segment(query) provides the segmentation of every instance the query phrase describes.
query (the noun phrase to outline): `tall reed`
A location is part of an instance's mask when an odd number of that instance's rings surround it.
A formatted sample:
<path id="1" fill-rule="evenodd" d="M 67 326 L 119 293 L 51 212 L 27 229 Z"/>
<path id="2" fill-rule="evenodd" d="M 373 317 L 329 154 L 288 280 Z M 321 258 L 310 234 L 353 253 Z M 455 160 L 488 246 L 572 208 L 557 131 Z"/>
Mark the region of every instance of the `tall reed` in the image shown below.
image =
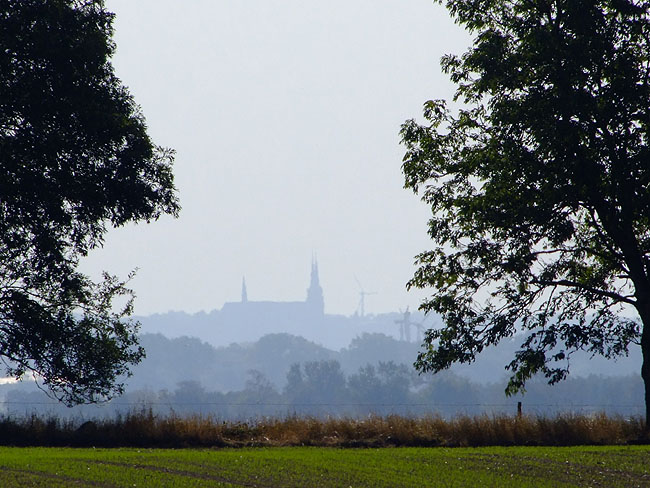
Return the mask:
<path id="1" fill-rule="evenodd" d="M 210 416 L 158 416 L 146 410 L 108 419 L 101 419 L 85 422 L 33 416 L 20 418 L 0 417 L 0 444 L 20 446 L 77 446 L 200 447 L 285 446 L 379 447 L 390 446 L 488 446 L 537 445 L 552 446 L 622 444 L 639 442 L 644 431 L 644 421 L 640 418 L 609 417 L 603 414 L 590 415 L 528 416 L 459 416 L 449 420 L 436 416 L 409 417 L 393 415 L 362 418 L 319 418 L 293 416 L 255 419 L 248 422 L 226 422 Z"/>

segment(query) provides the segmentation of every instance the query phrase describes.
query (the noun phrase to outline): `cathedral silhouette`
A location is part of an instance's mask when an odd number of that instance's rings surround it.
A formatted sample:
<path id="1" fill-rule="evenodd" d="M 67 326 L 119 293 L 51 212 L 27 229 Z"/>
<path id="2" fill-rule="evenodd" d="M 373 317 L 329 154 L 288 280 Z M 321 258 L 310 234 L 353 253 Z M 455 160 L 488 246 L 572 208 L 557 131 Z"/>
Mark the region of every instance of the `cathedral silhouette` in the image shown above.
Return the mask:
<path id="1" fill-rule="evenodd" d="M 221 309 L 214 309 L 208 313 L 202 312 L 192 315 L 180 311 L 148 317 L 139 317 L 145 332 L 162 333 L 170 337 L 189 336 L 197 337 L 217 347 L 236 344 L 243 348 L 251 347 L 264 336 L 275 334 L 288 334 L 301 337 L 334 350 L 349 347 L 353 340 L 366 334 L 378 334 L 394 338 L 406 343 L 414 339 L 418 342 L 424 317 L 417 312 L 393 312 L 377 314 L 360 314 L 346 315 L 325 313 L 323 291 L 319 279 L 318 261 L 313 256 L 309 282 L 304 300 L 283 302 L 250 300 L 245 279 L 241 282 L 241 300 L 234 302 L 225 302 Z M 410 333 L 413 326 L 417 329 L 415 335 Z M 381 336 L 375 336 L 377 340 L 382 341 Z"/>
<path id="2" fill-rule="evenodd" d="M 317 260 L 312 258 L 310 281 L 305 300 L 288 302 L 262 301 L 250 301 L 248 296 L 245 278 L 242 279 L 241 301 L 237 302 L 226 302 L 220 311 L 221 321 L 229 327 L 247 327 L 275 329 L 279 327 L 283 330 L 294 331 L 321 323 L 324 317 L 324 304 L 323 291 L 320 285 Z"/>

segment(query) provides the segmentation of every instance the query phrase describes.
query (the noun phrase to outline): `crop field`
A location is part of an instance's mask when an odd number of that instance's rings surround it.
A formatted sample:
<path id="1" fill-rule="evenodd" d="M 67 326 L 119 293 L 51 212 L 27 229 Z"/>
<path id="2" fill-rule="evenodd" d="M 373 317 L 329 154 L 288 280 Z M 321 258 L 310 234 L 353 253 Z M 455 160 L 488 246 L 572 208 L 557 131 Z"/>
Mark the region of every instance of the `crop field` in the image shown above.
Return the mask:
<path id="1" fill-rule="evenodd" d="M 174 487 L 414 487 L 627 487 L 650 487 L 650 446 L 594 446 L 588 447 L 525 447 L 353 449 L 302 447 L 291 447 L 224 449 L 139 449 L 127 448 L 111 449 L 47 448 L 0 448 L 0 487 L 66 487 L 70 486 L 117 487 L 151 486 Z"/>

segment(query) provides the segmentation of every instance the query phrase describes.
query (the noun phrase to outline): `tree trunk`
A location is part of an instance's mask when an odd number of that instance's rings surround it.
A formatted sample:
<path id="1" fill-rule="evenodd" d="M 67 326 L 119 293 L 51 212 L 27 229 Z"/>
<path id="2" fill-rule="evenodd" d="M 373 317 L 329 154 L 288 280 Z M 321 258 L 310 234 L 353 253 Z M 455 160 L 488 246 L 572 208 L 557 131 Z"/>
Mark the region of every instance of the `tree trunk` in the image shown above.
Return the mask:
<path id="1" fill-rule="evenodd" d="M 636 308 L 639 310 L 642 324 L 641 344 L 642 356 L 642 362 L 641 375 L 644 383 L 645 395 L 645 423 L 643 435 L 645 440 L 650 440 L 650 302 Z"/>
<path id="2" fill-rule="evenodd" d="M 648 340 L 643 340 L 641 345 L 643 362 L 642 361 L 641 375 L 643 379 L 645 392 L 644 398 L 645 400 L 645 415 L 644 438 L 650 439 L 650 344 L 648 344 Z M 642 334 L 647 337 L 647 333 Z"/>

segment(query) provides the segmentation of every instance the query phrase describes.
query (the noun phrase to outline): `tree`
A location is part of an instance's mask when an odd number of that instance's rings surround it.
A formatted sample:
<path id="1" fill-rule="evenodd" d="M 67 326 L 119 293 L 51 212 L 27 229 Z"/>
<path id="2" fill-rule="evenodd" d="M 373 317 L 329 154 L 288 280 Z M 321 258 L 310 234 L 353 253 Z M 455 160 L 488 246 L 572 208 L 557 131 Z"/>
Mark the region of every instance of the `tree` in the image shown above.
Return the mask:
<path id="1" fill-rule="evenodd" d="M 371 409 L 374 413 L 386 414 L 395 413 L 409 401 L 409 391 L 411 384 L 411 370 L 404 364 L 396 364 L 392 361 L 386 362 L 379 362 L 376 367 L 372 363 L 358 369 L 358 373 L 348 376 L 348 388 L 351 396 L 359 405 L 361 412 Z"/>
<path id="2" fill-rule="evenodd" d="M 133 295 L 124 282 L 107 274 L 101 283 L 95 283 L 77 270 L 80 258 L 99 246 L 108 227 L 144 220 L 151 221 L 166 213 L 177 215 L 179 208 L 171 170 L 173 151 L 155 146 L 147 134 L 145 120 L 128 91 L 115 75 L 110 60 L 115 48 L 112 26 L 113 14 L 106 11 L 102 0 L 0 0 L 0 353 L 9 374 L 19 378 L 31 370 L 54 395 L 70 404 L 97 401 L 123 390 L 119 377 L 128 373 L 128 364 L 139 362 L 145 353 L 137 344 L 137 325 L 125 318 L 131 313 Z M 113 299 L 121 297 L 127 301 L 122 310 L 114 311 Z"/>
<path id="3" fill-rule="evenodd" d="M 287 380 L 283 394 L 294 407 L 299 408 L 310 414 L 323 413 L 345 400 L 348 394 L 346 386 L 346 379 L 341 369 L 339 362 L 334 360 L 322 360 L 320 361 L 309 361 L 302 364 L 298 363 L 292 364 L 286 376 Z"/>
<path id="4" fill-rule="evenodd" d="M 433 294 L 420 307 L 442 314 L 444 327 L 428 332 L 415 366 L 421 371 L 441 371 L 455 362 L 470 362 L 486 347 L 522 331 L 526 338 L 508 366 L 512 373 L 506 392 L 512 393 L 525 387 L 525 381 L 539 372 L 552 384 L 567 377 L 571 354 L 580 349 L 611 358 L 627 353 L 629 345 L 640 344 L 643 355 L 642 377 L 645 383 L 646 413 L 650 416 L 650 2 L 638 0 L 449 0 L 446 5 L 454 20 L 475 35 L 472 47 L 461 56 L 445 55 L 440 65 L 457 86 L 453 111 L 442 100 L 426 102 L 423 125 L 411 120 L 404 123 L 401 133 L 406 149 L 403 165 L 406 186 L 419 194 L 433 209 L 428 231 L 436 246 L 416 257 L 419 267 L 408 286 L 433 288 Z"/>

